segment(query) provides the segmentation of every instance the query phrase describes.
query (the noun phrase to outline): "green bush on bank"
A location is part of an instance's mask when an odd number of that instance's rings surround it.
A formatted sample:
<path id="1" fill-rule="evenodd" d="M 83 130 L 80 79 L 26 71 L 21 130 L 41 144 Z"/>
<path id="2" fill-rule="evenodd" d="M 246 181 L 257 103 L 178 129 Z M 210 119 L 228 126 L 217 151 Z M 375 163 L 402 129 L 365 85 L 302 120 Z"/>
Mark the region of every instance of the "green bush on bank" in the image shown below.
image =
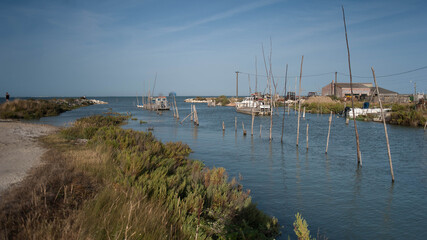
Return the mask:
<path id="1" fill-rule="evenodd" d="M 220 105 L 225 106 L 230 103 L 230 100 L 224 95 L 222 95 L 218 97 L 215 99 L 216 102 L 222 104 Z"/>
<path id="2" fill-rule="evenodd" d="M 145 203 L 153 206 L 165 215 L 164 219 L 160 219 L 164 225 L 171 228 L 170 234 L 184 238 L 213 239 L 271 239 L 279 235 L 279 226 L 277 220 L 268 216 L 256 208 L 252 202 L 248 191 L 244 191 L 242 187 L 234 177 L 230 182 L 224 168 L 208 168 L 199 161 L 187 159 L 191 151 L 187 145 L 180 142 L 173 143 L 169 142 L 165 144 L 155 139 L 151 132 L 146 133 L 132 130 L 125 130 L 118 127 L 127 117 L 118 115 L 96 116 L 80 119 L 70 128 L 63 130 L 62 135 L 69 139 L 84 138 L 90 139 L 89 145 L 108 157 L 106 166 L 113 169 L 102 170 L 113 174 L 107 179 L 102 179 L 107 184 L 127 193 L 129 200 L 117 200 L 113 205 L 107 203 L 108 199 L 118 199 L 115 195 L 117 191 L 112 188 L 108 188 L 100 195 L 91 201 L 85 211 L 83 219 L 105 219 L 95 226 L 88 224 L 82 224 L 83 230 L 89 238 L 104 238 L 109 235 L 118 238 L 125 238 L 128 225 L 123 226 L 123 217 L 117 217 L 118 212 L 138 221 L 134 211 L 145 212 L 141 209 L 137 210 L 128 201 L 138 203 L 142 197 Z M 143 236 L 146 231 L 144 226 L 136 223 L 131 223 L 133 236 Z M 107 226 L 122 226 L 113 229 Z M 177 229 L 172 226 L 182 226 Z"/>

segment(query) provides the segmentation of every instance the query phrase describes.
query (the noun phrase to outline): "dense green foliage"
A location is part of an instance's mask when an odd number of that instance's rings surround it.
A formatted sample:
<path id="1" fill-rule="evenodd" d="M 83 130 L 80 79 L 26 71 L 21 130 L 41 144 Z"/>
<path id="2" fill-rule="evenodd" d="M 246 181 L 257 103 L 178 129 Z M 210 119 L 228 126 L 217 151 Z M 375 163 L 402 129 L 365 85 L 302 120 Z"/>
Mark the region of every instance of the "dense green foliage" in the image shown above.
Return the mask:
<path id="1" fill-rule="evenodd" d="M 41 117 L 54 116 L 58 115 L 62 113 L 79 107 L 91 105 L 90 101 L 79 99 L 51 99 L 47 100 L 43 99 L 29 99 L 25 100 L 17 99 L 13 101 L 7 102 L 0 105 L 0 118 L 7 119 L 40 119 Z"/>
<path id="2" fill-rule="evenodd" d="M 230 103 L 230 100 L 224 95 L 222 95 L 216 98 L 216 102 L 222 104 L 220 105 L 225 106 Z"/>
<path id="3" fill-rule="evenodd" d="M 279 226 L 277 220 L 268 216 L 256 208 L 252 202 L 248 191 L 245 191 L 234 177 L 230 182 L 224 168 L 207 168 L 199 161 L 187 159 L 191 151 L 187 145 L 180 142 L 172 143 L 163 143 L 155 139 L 151 133 L 141 132 L 121 129 L 118 125 L 128 117 L 111 115 L 109 116 L 94 116 L 78 120 L 72 127 L 64 130 L 62 134 L 69 139 L 88 138 L 90 146 L 98 150 L 107 159 L 103 167 L 92 165 L 92 172 L 97 174 L 108 187 L 88 204 L 81 219 L 90 223 L 82 225 L 82 231 L 87 238 L 104 239 L 110 237 L 123 239 L 129 237 L 154 239 L 162 237 L 185 239 L 195 238 L 200 239 L 271 239 L 279 235 Z M 138 223 L 140 218 L 150 218 L 147 208 L 140 205 L 145 204 L 162 213 L 158 219 L 152 217 L 151 224 Z M 162 225 L 158 227 L 158 235 L 147 235 L 147 229 L 155 229 L 158 222 Z M 133 229 L 128 233 L 127 228 Z"/>

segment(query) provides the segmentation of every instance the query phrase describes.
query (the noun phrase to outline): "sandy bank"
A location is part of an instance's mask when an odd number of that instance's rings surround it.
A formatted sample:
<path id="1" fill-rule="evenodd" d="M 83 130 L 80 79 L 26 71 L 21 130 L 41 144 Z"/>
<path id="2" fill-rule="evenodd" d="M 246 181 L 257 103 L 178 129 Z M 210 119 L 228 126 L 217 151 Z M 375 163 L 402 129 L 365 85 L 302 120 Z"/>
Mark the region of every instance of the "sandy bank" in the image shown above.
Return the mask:
<path id="1" fill-rule="evenodd" d="M 45 125 L 16 122 L 0 120 L 0 193 L 14 183 L 21 181 L 25 176 L 28 170 L 39 163 L 41 155 L 46 151 L 37 141 L 38 137 L 51 133 L 57 129 L 56 127 Z"/>

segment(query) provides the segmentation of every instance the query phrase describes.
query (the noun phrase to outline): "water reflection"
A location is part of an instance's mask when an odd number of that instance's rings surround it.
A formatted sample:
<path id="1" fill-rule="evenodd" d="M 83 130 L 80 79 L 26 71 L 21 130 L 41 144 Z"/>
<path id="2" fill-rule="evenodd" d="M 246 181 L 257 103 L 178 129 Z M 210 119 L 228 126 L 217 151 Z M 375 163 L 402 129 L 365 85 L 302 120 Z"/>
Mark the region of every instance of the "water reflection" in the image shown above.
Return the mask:
<path id="1" fill-rule="evenodd" d="M 196 140 L 197 140 L 198 136 L 198 127 L 196 124 L 193 128 L 193 139 Z"/>

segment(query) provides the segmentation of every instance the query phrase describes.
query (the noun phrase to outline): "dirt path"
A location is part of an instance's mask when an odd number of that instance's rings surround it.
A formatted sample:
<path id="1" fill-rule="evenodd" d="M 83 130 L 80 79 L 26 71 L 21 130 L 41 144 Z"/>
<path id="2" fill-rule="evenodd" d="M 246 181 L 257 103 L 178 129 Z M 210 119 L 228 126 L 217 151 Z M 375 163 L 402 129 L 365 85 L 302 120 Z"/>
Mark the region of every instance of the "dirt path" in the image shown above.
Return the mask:
<path id="1" fill-rule="evenodd" d="M 0 120 L 0 194 L 12 184 L 20 181 L 25 177 L 28 170 L 32 167 L 40 163 L 40 157 L 46 150 L 38 143 L 37 138 L 44 135 L 51 133 L 57 129 L 56 127 L 46 125 L 22 123 L 23 122 L 11 122 Z"/>

